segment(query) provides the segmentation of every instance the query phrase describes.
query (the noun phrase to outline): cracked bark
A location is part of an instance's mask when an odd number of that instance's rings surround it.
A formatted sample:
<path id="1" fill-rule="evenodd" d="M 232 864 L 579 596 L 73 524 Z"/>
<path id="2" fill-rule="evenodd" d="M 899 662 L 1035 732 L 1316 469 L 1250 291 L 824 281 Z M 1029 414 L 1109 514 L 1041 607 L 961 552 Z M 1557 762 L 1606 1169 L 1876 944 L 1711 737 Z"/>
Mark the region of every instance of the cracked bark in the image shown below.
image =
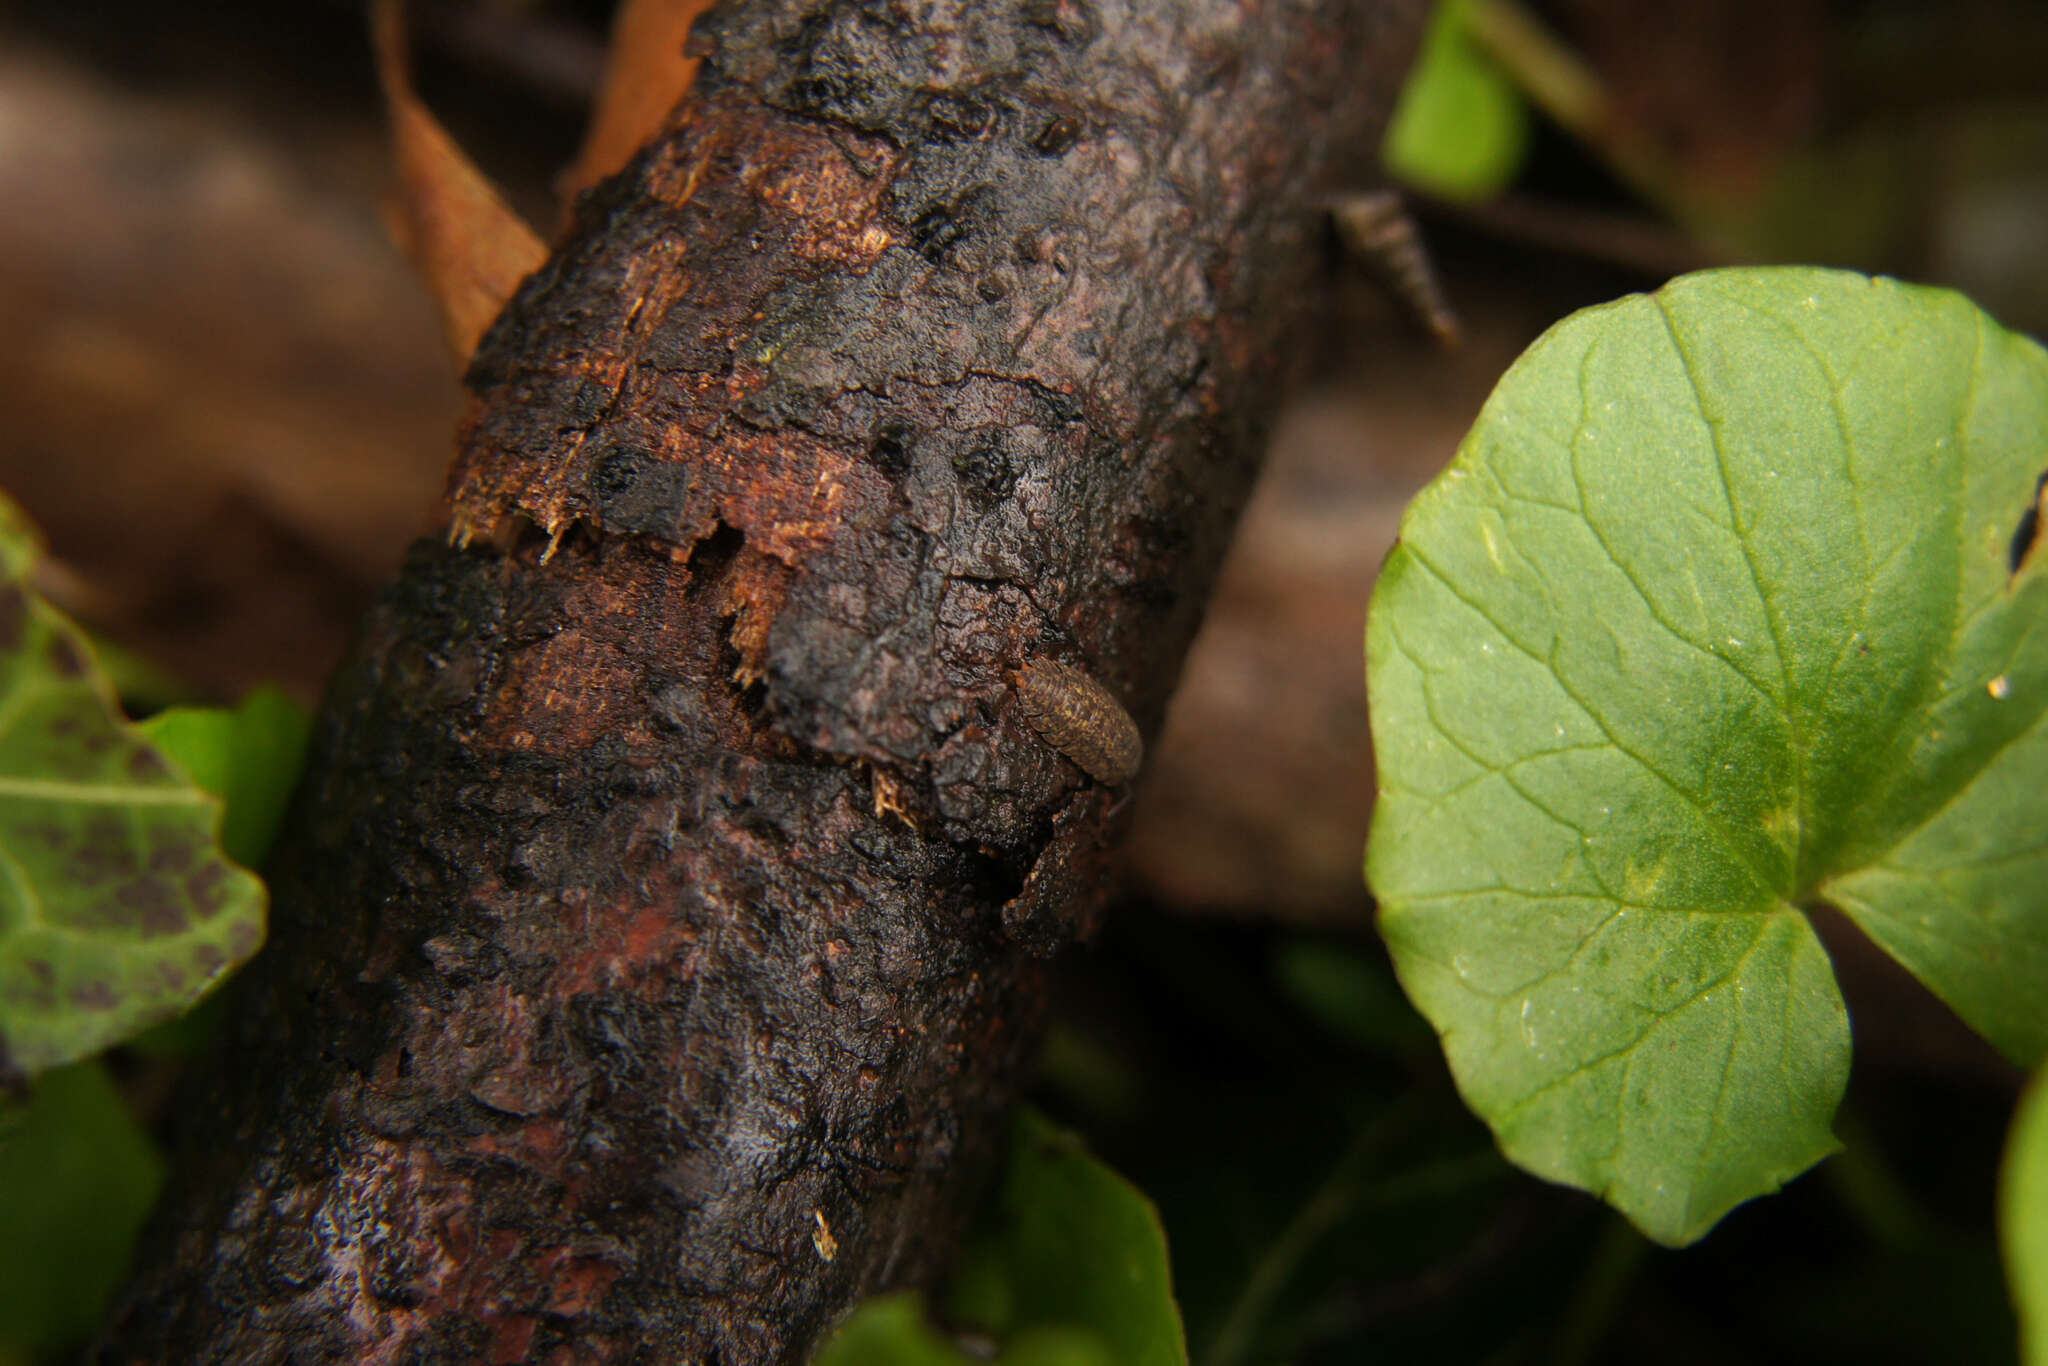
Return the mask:
<path id="1" fill-rule="evenodd" d="M 313 762 L 273 869 L 274 936 L 241 987 L 225 1058 L 190 1102 L 174 1187 L 97 1357 L 104 1362 L 797 1362 L 852 1302 L 938 1270 L 1036 1038 L 1048 957 L 1097 918 L 1119 799 L 1031 728 L 1011 681 L 1033 659 L 1084 669 L 1152 733 L 1251 478 L 1330 238 L 1318 206 L 1369 179 L 1379 128 L 1416 34 L 1416 0 L 1033 0 L 1013 6 L 770 0 L 723 8 L 698 27 L 705 66 L 666 133 L 582 202 L 570 234 L 482 340 L 450 485 L 450 544 L 422 543 L 369 618 L 323 709 Z"/>

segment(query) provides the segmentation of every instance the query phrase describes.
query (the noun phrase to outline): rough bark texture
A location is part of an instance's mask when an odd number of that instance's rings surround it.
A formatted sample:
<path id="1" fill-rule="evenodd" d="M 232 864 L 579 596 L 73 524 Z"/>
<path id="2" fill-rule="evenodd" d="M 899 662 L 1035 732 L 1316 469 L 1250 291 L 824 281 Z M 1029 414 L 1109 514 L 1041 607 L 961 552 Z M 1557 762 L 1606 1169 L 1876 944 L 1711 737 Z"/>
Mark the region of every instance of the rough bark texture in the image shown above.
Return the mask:
<path id="1" fill-rule="evenodd" d="M 706 64 L 672 131 L 583 203 L 575 230 L 483 341 L 452 483 L 453 545 L 423 544 L 372 616 L 325 704 L 313 765 L 275 869 L 274 938 L 243 989 L 227 1059 L 196 1106 L 173 1196 L 99 1355 L 104 1362 L 796 1362 L 851 1302 L 937 1269 L 1036 1036 L 1046 956 L 1090 928 L 1122 793 L 1093 780 L 1027 723 L 1011 677 L 1036 658 L 1085 669 L 1152 732 L 1251 478 L 1329 239 L 1319 208 L 1331 189 L 1364 184 L 1419 15 L 1414 0 L 763 1 L 718 12 L 699 31 Z"/>

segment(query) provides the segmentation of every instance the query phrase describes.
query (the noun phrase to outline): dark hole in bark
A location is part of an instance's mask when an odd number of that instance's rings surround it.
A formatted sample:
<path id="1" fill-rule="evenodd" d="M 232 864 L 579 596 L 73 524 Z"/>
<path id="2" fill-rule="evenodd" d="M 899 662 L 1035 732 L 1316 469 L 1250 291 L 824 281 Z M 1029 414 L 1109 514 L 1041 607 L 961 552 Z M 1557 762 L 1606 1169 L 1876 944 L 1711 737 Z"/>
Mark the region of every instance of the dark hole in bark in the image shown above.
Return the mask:
<path id="1" fill-rule="evenodd" d="M 686 593 L 693 599 L 700 598 L 723 579 L 745 543 L 745 534 L 739 529 L 720 521 L 709 536 L 698 542 L 692 550 L 687 563 L 689 578 Z"/>
<path id="2" fill-rule="evenodd" d="M 960 849 L 959 866 L 963 875 L 961 881 L 986 903 L 999 905 L 1014 899 L 1022 893 L 1030 866 L 1003 851 L 980 849 Z"/>
<path id="3" fill-rule="evenodd" d="M 890 420 L 881 425 L 874 435 L 869 452 L 869 459 L 876 469 L 893 479 L 899 478 L 908 471 L 910 463 L 910 445 L 916 430 L 911 424 L 898 420 Z"/>

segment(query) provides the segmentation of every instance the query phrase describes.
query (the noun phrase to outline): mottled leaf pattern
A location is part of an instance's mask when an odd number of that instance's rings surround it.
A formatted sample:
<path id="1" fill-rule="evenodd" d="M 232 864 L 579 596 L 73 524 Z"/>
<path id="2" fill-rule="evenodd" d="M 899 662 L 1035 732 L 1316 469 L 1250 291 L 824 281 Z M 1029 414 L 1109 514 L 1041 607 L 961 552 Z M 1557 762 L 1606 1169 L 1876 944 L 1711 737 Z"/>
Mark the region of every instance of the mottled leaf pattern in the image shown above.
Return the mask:
<path id="1" fill-rule="evenodd" d="M 77 631 L 34 593 L 27 579 L 37 552 L 34 534 L 14 505 L 0 501 L 0 1073 L 28 1074 L 85 1057 L 181 1011 L 256 949 L 262 939 L 265 901 L 262 883 L 224 858 L 217 845 L 221 805 L 187 780 L 122 720 Z"/>
<path id="2" fill-rule="evenodd" d="M 227 855 L 251 870 L 261 865 L 276 837 L 303 764 L 311 732 L 311 716 L 277 687 L 255 688 L 234 708 L 183 706 L 159 712 L 140 724 L 141 733 L 200 787 L 221 800 L 226 807 L 220 842 Z"/>

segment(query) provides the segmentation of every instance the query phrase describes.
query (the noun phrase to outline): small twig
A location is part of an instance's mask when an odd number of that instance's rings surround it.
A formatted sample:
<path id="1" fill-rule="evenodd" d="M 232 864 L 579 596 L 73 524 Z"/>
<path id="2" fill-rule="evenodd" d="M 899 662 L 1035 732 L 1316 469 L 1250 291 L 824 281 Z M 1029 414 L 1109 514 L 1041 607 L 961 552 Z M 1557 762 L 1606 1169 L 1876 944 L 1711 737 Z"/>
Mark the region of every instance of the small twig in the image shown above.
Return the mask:
<path id="1" fill-rule="evenodd" d="M 416 16 L 422 38 L 470 69 L 494 72 L 560 105 L 577 109 L 588 104 L 596 93 L 604 67 L 605 45 L 602 36 L 577 26 L 478 0 L 418 0 Z M 362 12 L 363 0 L 327 0 L 331 8 Z"/>
<path id="2" fill-rule="evenodd" d="M 498 71 L 526 88 L 567 108 L 587 106 L 597 91 L 604 69 L 605 45 L 601 35 L 539 15 L 477 0 L 428 0 L 420 6 L 420 22 L 437 44 L 476 68 Z"/>
<path id="3" fill-rule="evenodd" d="M 1638 195 L 1685 223 L 1701 221 L 1701 208 L 1686 194 L 1683 179 L 1655 143 L 1641 135 L 1633 124 L 1616 116 L 1607 86 L 1578 53 L 1556 36 L 1519 0 L 1472 0 L 1465 14 L 1473 38 L 1508 73 L 1533 104 L 1567 132 L 1597 153 L 1611 170 Z"/>
<path id="4" fill-rule="evenodd" d="M 1646 219 L 1525 196 L 1505 195 L 1483 204 L 1460 204 L 1452 201 L 1418 197 L 1417 202 L 1426 217 L 1453 222 L 1492 236 L 1618 266 L 1659 280 L 1694 270 L 1734 263 L 1734 259 L 1688 233 Z"/>

